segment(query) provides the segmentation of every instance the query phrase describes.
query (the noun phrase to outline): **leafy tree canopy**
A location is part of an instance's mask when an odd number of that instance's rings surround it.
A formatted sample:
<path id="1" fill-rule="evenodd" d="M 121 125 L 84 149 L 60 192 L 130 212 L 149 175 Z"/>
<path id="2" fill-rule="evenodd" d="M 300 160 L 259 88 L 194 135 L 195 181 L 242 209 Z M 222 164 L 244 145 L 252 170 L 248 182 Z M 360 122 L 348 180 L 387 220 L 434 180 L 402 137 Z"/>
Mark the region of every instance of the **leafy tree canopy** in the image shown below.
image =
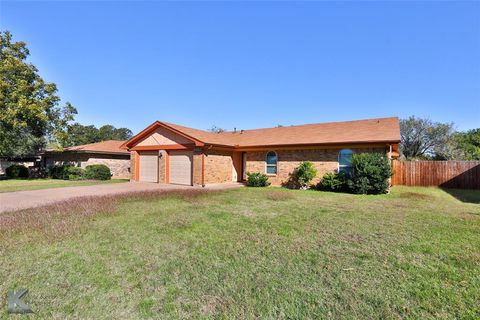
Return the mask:
<path id="1" fill-rule="evenodd" d="M 66 134 L 65 130 L 69 122 L 73 120 L 74 116 L 78 111 L 68 102 L 62 107 L 59 106 L 60 101 L 55 84 L 45 82 L 40 76 L 36 67 L 26 61 L 29 55 L 29 51 L 24 42 L 13 42 L 11 33 L 7 31 L 0 31 L 0 156 L 24 156 L 34 154 L 46 146 L 47 140 L 63 140 Z"/>
<path id="2" fill-rule="evenodd" d="M 451 139 L 454 132 L 453 123 L 444 123 L 432 122 L 431 120 L 418 118 L 412 116 L 407 119 L 400 120 L 401 138 L 400 150 L 406 158 L 426 158 L 433 157 L 437 154 L 442 153 L 446 153 L 445 146 Z"/>
<path id="3" fill-rule="evenodd" d="M 68 126 L 68 128 L 65 137 L 61 142 L 61 146 L 64 147 L 87 144 L 92 143 L 109 140 L 126 140 L 130 139 L 133 135 L 132 131 L 127 128 L 116 128 L 111 125 L 105 125 L 97 129 L 94 125 L 88 125 L 86 126 L 79 123 L 75 123 Z"/>
<path id="4" fill-rule="evenodd" d="M 408 159 L 457 160 L 480 160 L 480 128 L 470 130 L 466 132 L 455 132 L 453 123 L 445 123 L 433 122 L 428 119 L 417 118 L 413 116 L 400 120 L 401 138 L 400 149 L 403 155 Z"/>
<path id="5" fill-rule="evenodd" d="M 476 128 L 478 129 L 473 129 L 466 132 L 460 132 L 455 135 L 455 141 L 459 149 L 461 150 L 463 158 L 466 160 L 480 160 L 480 128 Z"/>

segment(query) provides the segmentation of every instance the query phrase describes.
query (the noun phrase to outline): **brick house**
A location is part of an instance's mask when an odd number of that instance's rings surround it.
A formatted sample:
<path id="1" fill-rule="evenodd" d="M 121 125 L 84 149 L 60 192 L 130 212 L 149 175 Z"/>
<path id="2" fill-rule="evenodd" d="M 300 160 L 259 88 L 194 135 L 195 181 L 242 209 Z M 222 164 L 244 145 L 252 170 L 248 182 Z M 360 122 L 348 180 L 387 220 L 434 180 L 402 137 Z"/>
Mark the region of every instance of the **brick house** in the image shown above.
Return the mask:
<path id="1" fill-rule="evenodd" d="M 130 154 L 128 151 L 121 147 L 126 141 L 112 140 L 105 141 L 83 145 L 68 147 L 62 150 L 46 150 L 41 156 L 41 166 L 47 169 L 54 165 L 67 164 L 73 164 L 79 167 L 84 168 L 89 165 L 98 164 L 104 164 L 110 168 L 113 178 L 130 178 Z"/>
<path id="2" fill-rule="evenodd" d="M 124 143 L 122 147 L 130 151 L 130 180 L 135 181 L 195 185 L 245 181 L 247 172 L 261 172 L 267 174 L 272 185 L 284 185 L 288 182 L 294 169 L 303 161 L 312 161 L 318 171 L 315 183 L 327 172 L 348 170 L 352 153 L 371 152 L 379 152 L 391 158 L 398 156 L 398 144 L 400 140 L 399 118 L 395 117 L 342 122 L 313 124 L 215 133 L 191 128 L 165 122 L 156 121 L 131 139 Z"/>

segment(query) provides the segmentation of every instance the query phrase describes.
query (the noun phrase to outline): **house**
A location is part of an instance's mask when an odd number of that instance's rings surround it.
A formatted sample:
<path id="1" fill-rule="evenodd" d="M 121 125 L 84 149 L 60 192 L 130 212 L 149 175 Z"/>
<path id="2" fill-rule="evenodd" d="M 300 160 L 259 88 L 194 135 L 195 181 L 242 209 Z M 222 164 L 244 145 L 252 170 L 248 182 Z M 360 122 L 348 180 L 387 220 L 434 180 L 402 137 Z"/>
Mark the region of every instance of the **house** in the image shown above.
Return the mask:
<path id="1" fill-rule="evenodd" d="M 40 156 L 26 156 L 24 157 L 0 157 L 0 176 L 6 175 L 6 169 L 12 165 L 16 164 L 17 165 L 22 165 L 30 169 L 34 167 L 40 160 Z"/>
<path id="2" fill-rule="evenodd" d="M 47 150 L 42 155 L 41 165 L 47 169 L 54 165 L 67 164 L 73 164 L 79 167 L 84 168 L 89 165 L 96 164 L 104 164 L 110 168 L 113 178 L 130 178 L 130 154 L 128 151 L 121 147 L 126 141 L 112 140 L 105 141 L 83 145 L 68 147 L 62 150 Z"/>
<path id="3" fill-rule="evenodd" d="M 379 152 L 391 158 L 398 156 L 398 144 L 400 140 L 399 118 L 395 117 L 364 120 L 301 125 L 249 130 L 237 130 L 217 133 L 200 130 L 166 122 L 156 121 L 121 146 L 131 152 L 130 179 L 134 181 L 191 185 L 203 185 L 245 180 L 247 172 L 265 172 L 274 186 L 287 184 L 295 168 L 303 161 L 312 161 L 318 172 L 316 183 L 326 172 L 341 171 L 348 171 L 352 153 L 371 152 Z"/>

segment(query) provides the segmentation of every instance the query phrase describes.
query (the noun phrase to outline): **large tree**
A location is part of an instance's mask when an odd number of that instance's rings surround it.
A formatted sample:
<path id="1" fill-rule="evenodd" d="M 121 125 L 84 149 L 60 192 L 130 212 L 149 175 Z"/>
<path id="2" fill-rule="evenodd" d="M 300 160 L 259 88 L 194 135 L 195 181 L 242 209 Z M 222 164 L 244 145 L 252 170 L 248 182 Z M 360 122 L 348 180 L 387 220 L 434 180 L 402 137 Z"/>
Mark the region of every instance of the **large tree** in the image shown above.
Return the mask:
<path id="1" fill-rule="evenodd" d="M 11 33 L 7 31 L 0 31 L 0 156 L 22 156 L 34 154 L 45 147 L 48 140 L 62 139 L 65 134 L 65 129 L 76 113 L 76 109 L 68 102 L 62 107 L 59 106 L 60 101 L 55 84 L 45 82 L 40 76 L 37 69 L 33 64 L 26 61 L 30 53 L 24 42 L 13 42 Z"/>
<path id="2" fill-rule="evenodd" d="M 400 150 L 407 159 L 418 158 L 443 158 L 448 159 L 457 157 L 456 153 L 456 149 L 453 144 L 454 142 L 454 127 L 453 123 L 442 123 L 434 122 L 428 119 L 417 118 L 412 116 L 407 119 L 400 120 L 401 138 Z"/>

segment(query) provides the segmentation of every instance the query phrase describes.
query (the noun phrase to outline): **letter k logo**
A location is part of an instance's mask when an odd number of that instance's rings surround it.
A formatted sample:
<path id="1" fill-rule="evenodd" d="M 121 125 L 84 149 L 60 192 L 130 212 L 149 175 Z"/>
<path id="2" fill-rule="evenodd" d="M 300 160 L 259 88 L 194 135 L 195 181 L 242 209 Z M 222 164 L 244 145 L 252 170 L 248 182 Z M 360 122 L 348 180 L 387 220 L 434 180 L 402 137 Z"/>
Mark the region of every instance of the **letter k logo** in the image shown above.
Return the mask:
<path id="1" fill-rule="evenodd" d="M 18 313 L 20 314 L 31 313 L 33 312 L 30 307 L 20 300 L 28 291 L 28 289 L 21 289 L 17 291 L 9 291 L 8 296 L 8 312 L 11 313 Z"/>

